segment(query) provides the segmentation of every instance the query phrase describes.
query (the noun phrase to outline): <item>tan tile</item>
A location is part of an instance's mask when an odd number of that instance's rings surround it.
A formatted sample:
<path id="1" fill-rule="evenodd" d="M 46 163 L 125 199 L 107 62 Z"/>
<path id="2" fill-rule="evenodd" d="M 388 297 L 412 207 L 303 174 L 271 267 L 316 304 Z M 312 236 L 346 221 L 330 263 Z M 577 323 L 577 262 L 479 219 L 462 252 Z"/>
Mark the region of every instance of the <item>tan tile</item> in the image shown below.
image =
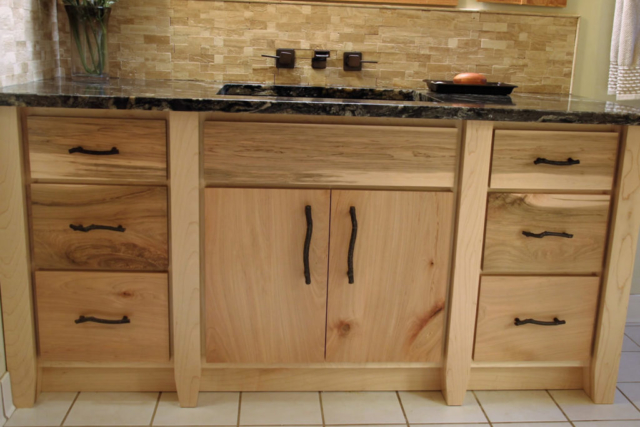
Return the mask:
<path id="1" fill-rule="evenodd" d="M 319 396 L 318 392 L 247 392 L 242 394 L 240 417 L 240 425 L 245 426 L 270 425 L 322 425 L 322 419 Z"/>
<path id="2" fill-rule="evenodd" d="M 620 391 L 616 390 L 615 400 L 613 405 L 595 405 L 583 390 L 559 390 L 550 392 L 554 399 L 560 406 L 565 414 L 573 421 L 619 420 L 640 420 L 640 413 Z"/>
<path id="3" fill-rule="evenodd" d="M 15 411 L 9 420 L 5 425 L 9 427 L 29 427 L 52 426 L 59 426 L 62 422 L 78 393 L 58 393 L 46 392 L 40 394 L 36 403 L 33 408 L 20 408 Z"/>
<path id="4" fill-rule="evenodd" d="M 447 406 L 441 392 L 438 391 L 434 392 L 400 392 L 399 394 L 408 420 L 410 424 L 452 423 L 480 423 L 489 421 L 484 415 L 475 397 L 472 392 L 467 392 L 464 402 L 462 406 Z"/>
<path id="5" fill-rule="evenodd" d="M 163 393 L 157 408 L 153 423 L 153 426 L 229 426 L 236 425 L 238 420 L 239 393 L 226 393 L 200 392 L 198 400 L 198 404 L 196 408 L 181 408 L 178 401 L 176 393 Z"/>
<path id="6" fill-rule="evenodd" d="M 494 423 L 507 422 L 538 422 L 567 421 L 566 418 L 546 391 L 476 391 L 475 393 L 490 422 Z"/>
<path id="7" fill-rule="evenodd" d="M 402 424 L 405 420 L 396 392 L 322 392 L 322 402 L 325 421 L 326 425 L 371 424 Z"/>
<path id="8" fill-rule="evenodd" d="M 64 426 L 140 426 L 149 425 L 160 393 L 114 392 L 82 392 L 78 397 L 65 421 Z"/>

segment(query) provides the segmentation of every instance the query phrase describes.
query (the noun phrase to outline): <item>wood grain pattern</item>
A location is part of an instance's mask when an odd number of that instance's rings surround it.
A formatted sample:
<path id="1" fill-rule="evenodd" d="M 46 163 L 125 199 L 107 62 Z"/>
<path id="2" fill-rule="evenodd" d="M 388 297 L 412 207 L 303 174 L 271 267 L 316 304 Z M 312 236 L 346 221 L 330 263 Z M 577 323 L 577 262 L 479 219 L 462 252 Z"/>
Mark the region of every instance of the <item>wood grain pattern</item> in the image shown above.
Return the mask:
<path id="1" fill-rule="evenodd" d="M 131 270 L 164 271 L 168 269 L 167 218 L 167 189 L 163 187 L 77 185 L 54 184 L 31 184 L 32 216 L 35 264 L 38 269 Z M 122 225 L 127 231 L 94 230 L 87 232 L 76 231 L 70 228 L 70 224 L 87 226 L 94 224 L 116 227 Z"/>
<path id="2" fill-rule="evenodd" d="M 566 273 L 573 274 L 599 274 L 602 269 L 609 213 L 609 195 L 561 195 L 539 194 L 490 194 L 488 198 L 487 219 L 483 270 L 485 274 L 499 273 L 550 274 Z M 572 234 L 574 238 L 552 237 L 537 238 L 523 236 L 522 231 L 541 233 L 546 231 Z"/>
<path id="3" fill-rule="evenodd" d="M 413 4 L 433 6 L 458 6 L 458 0 L 367 0 L 366 3 L 378 3 L 401 4 Z M 359 0 L 345 0 L 348 2 L 354 2 Z M 555 0 L 560 1 L 562 0 Z"/>
<path id="4" fill-rule="evenodd" d="M 42 360 L 95 362 L 100 361 L 145 361 L 156 362 L 169 360 L 169 300 L 167 275 L 163 273 L 42 272 L 35 273 L 40 356 Z M 126 315 L 130 320 L 130 324 L 112 325 L 87 322 L 79 324 L 73 322 L 81 316 L 92 316 L 103 319 L 118 320 Z"/>
<path id="5" fill-rule="evenodd" d="M 75 368 L 63 367 L 43 367 L 42 372 L 42 392 L 49 392 L 172 392 L 177 391 L 173 368 L 144 368 L 80 367 Z"/>
<path id="6" fill-rule="evenodd" d="M 193 407 L 197 406 L 201 371 L 201 313 L 200 309 L 201 277 L 201 261 L 200 246 L 201 242 L 200 203 L 200 132 L 199 117 L 197 113 L 179 112 L 171 112 L 169 117 L 170 131 L 169 143 L 170 147 L 171 243 L 171 267 L 173 330 L 173 345 L 176 387 L 181 407 Z"/>
<path id="7" fill-rule="evenodd" d="M 494 148 L 491 177 L 491 187 L 503 189 L 547 189 L 570 190 L 601 190 L 610 191 L 613 186 L 619 141 L 619 134 L 610 132 L 568 132 L 509 130 L 496 130 L 494 138 Z M 533 163 L 538 158 L 557 161 L 565 161 L 569 158 L 580 161 L 580 165 L 560 166 Z"/>
<path id="8" fill-rule="evenodd" d="M 482 248 L 484 232 L 486 197 L 488 184 L 493 134 L 493 122 L 486 122 L 471 121 L 467 122 L 461 158 L 461 165 L 458 188 L 458 210 L 456 230 L 449 309 L 449 324 L 445 347 L 445 363 L 443 371 L 443 393 L 448 405 L 462 405 L 470 378 L 473 343 L 482 255 Z"/>
<path id="9" fill-rule="evenodd" d="M 356 186 L 453 187 L 456 158 L 457 129 L 447 128 L 393 127 L 280 123 L 244 123 L 207 121 L 204 128 L 205 148 L 204 158 L 205 178 L 208 185 L 233 185 L 242 186 L 259 184 L 266 186 L 323 186 L 344 185 Z"/>
<path id="10" fill-rule="evenodd" d="M 494 3 L 513 4 L 524 5 L 537 6 L 560 7 L 566 7 L 567 3 L 567 0 L 478 0 L 478 2 L 487 2 Z"/>
<path id="11" fill-rule="evenodd" d="M 485 277 L 481 281 L 474 357 L 474 361 L 590 361 L 600 283 L 600 277 L 533 277 L 511 276 Z M 565 325 L 547 327 L 536 325 L 515 326 L 514 322 L 515 318 L 551 321 L 556 318 L 566 321 Z"/>
<path id="12" fill-rule="evenodd" d="M 166 145 L 166 122 L 162 120 L 148 120 L 76 117 L 47 117 L 29 116 L 27 120 L 31 173 L 32 179 L 45 179 L 62 181 L 80 179 L 92 182 L 100 182 L 114 180 L 123 180 L 139 182 L 166 182 L 167 168 Z M 69 149 L 80 146 L 87 150 L 108 151 L 115 147 L 121 152 L 116 155 L 103 155 L 97 156 L 78 153 L 69 154 Z"/>
<path id="13" fill-rule="evenodd" d="M 613 199 L 613 211 L 599 311 L 599 318 L 596 334 L 592 364 L 590 369 L 586 370 L 586 390 L 595 403 L 613 403 L 615 392 L 626 319 L 627 309 L 632 282 L 633 271 L 640 225 L 640 128 L 635 126 L 627 128 L 627 133 L 623 143 L 615 193 Z"/>
<path id="14" fill-rule="evenodd" d="M 583 374 L 584 368 L 580 367 L 518 367 L 514 368 L 496 367 L 473 367 L 471 371 L 470 381 L 468 386 L 470 390 L 577 390 L 583 388 Z"/>
<path id="15" fill-rule="evenodd" d="M 324 360 L 330 196 L 329 190 L 217 189 L 205 189 L 205 206 L 206 210 L 205 241 L 206 353 L 207 362 L 270 363 L 320 362 Z M 311 284 L 306 286 L 303 265 L 303 250 L 307 226 L 305 215 L 305 205 L 312 206 L 313 228 L 309 259 L 310 263 Z"/>
<path id="16" fill-rule="evenodd" d="M 381 191 L 346 191 L 332 190 L 329 280 L 326 356 L 327 362 L 438 362 L 442 358 L 446 294 L 449 274 L 454 197 L 452 193 Z M 354 283 L 350 285 L 347 274 L 347 261 L 352 227 L 350 206 L 356 207 L 358 227 L 354 256 Z"/>
<path id="17" fill-rule="evenodd" d="M 0 185 L 0 291 L 2 295 L 2 310 L 7 369 L 11 375 L 11 382 L 14 405 L 19 408 L 33 406 L 36 398 L 36 387 L 37 367 L 35 333 L 32 298 L 30 256 L 27 229 L 25 185 L 24 181 L 22 144 L 18 108 L 0 107 Z"/>

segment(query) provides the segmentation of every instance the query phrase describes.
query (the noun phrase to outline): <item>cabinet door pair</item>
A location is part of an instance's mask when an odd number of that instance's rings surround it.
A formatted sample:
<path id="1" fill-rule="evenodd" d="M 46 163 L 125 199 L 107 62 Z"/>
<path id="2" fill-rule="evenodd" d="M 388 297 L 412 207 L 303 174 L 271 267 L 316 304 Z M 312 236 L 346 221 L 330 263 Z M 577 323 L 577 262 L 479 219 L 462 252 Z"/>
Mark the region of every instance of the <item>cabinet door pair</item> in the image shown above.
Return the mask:
<path id="1" fill-rule="evenodd" d="M 398 362 L 428 362 L 441 360 L 447 285 L 448 281 L 454 198 L 451 192 L 432 192 L 281 189 L 242 189 L 210 188 L 205 192 L 205 243 L 206 357 L 208 362 L 225 363 Z"/>

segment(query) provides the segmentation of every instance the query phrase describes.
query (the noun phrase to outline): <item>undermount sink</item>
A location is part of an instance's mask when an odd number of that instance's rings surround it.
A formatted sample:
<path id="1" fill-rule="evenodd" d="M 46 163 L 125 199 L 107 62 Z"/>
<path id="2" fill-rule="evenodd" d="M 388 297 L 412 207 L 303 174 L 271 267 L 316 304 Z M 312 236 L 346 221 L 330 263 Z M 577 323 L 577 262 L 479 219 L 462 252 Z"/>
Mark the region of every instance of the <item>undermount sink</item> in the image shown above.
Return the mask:
<path id="1" fill-rule="evenodd" d="M 430 97 L 424 93 L 412 90 L 402 90 L 367 88 L 316 87 L 310 86 L 285 86 L 277 85 L 273 86 L 257 85 L 227 84 L 222 87 L 218 95 L 273 96 L 279 97 L 314 98 L 346 99 L 357 100 L 381 100 L 404 101 L 429 101 Z"/>

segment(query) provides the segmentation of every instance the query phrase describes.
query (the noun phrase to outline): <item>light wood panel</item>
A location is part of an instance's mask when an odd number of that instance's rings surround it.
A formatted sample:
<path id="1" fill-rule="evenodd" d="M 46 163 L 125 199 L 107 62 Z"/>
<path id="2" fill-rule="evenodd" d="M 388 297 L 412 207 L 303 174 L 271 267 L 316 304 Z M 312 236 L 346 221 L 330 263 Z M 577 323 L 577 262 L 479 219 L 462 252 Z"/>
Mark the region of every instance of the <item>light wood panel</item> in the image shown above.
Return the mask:
<path id="1" fill-rule="evenodd" d="M 441 360 L 445 317 L 445 302 L 450 266 L 449 262 L 454 198 L 453 193 L 381 191 L 346 191 L 332 190 L 332 197 L 326 358 L 327 362 L 436 362 Z M 353 260 L 354 268 L 354 283 L 349 284 L 347 259 L 352 231 L 350 207 L 355 207 L 357 219 L 357 235 Z"/>
<path id="2" fill-rule="evenodd" d="M 56 184 L 31 184 L 34 255 L 36 267 L 40 269 L 130 270 L 164 271 L 168 268 L 167 219 L 167 189 L 163 187 L 77 185 Z M 69 227 L 73 224 L 87 227 L 93 224 L 113 227 L 124 226 L 125 232 L 107 230 L 77 231 Z"/>
<path id="3" fill-rule="evenodd" d="M 18 108 L 0 107 L 0 273 L 0 289 L 2 296 L 2 309 L 7 368 L 11 376 L 11 383 L 14 404 L 18 407 L 32 407 L 36 398 L 36 381 L 37 371 L 35 335 L 32 300 L 30 256 L 28 244 L 25 192 L 22 145 Z"/>
<path id="4" fill-rule="evenodd" d="M 513 368 L 495 367 L 472 367 L 469 385 L 469 390 L 577 390 L 583 388 L 583 374 L 584 368 L 580 367 L 517 367 Z"/>
<path id="5" fill-rule="evenodd" d="M 482 249 L 484 233 L 486 198 L 488 184 L 493 134 L 493 122 L 469 121 L 466 125 L 459 176 L 458 193 L 458 209 L 450 296 L 448 333 L 446 338 L 445 361 L 443 372 L 443 393 L 448 405 L 462 405 L 469 382 L 475 326 L 479 280 L 481 271 Z"/>
<path id="6" fill-rule="evenodd" d="M 511 4 L 524 5 L 537 6 L 560 7 L 566 7 L 567 3 L 567 0 L 477 0 L 480 2 L 500 3 L 505 4 Z"/>
<path id="7" fill-rule="evenodd" d="M 330 196 L 329 190 L 217 189 L 205 189 L 205 256 L 206 340 L 206 358 L 208 362 L 271 363 L 319 362 L 324 360 Z M 312 208 L 313 229 L 309 253 L 311 284 L 305 284 L 303 253 L 307 228 L 305 208 L 308 204 Z"/>
<path id="8" fill-rule="evenodd" d="M 548 274 L 568 273 L 573 274 L 596 274 L 601 272 L 606 239 L 610 197 L 606 195 L 526 194 L 490 194 L 488 198 L 487 219 L 483 269 L 484 274 L 499 273 Z M 549 236 L 541 238 L 523 236 L 524 231 L 538 234 L 546 231 L 571 234 L 572 238 Z"/>
<path id="9" fill-rule="evenodd" d="M 600 277 L 534 277 L 508 276 L 488 277 L 484 276 L 481 281 L 474 357 L 474 361 L 590 361 L 600 283 Z M 514 324 L 516 318 L 521 320 L 530 319 L 541 321 L 552 321 L 556 318 L 567 323 L 563 325 L 543 326 L 530 324 L 518 326 Z"/>
<path id="10" fill-rule="evenodd" d="M 182 407 L 193 407 L 197 405 L 201 371 L 201 316 L 200 307 L 201 273 L 200 235 L 201 231 L 200 214 L 200 132 L 199 117 L 197 113 L 179 112 L 170 112 L 170 136 L 169 141 L 170 147 L 171 243 L 171 263 L 173 346 L 175 369 L 175 379 L 179 402 Z"/>
<path id="11" fill-rule="evenodd" d="M 169 300 L 167 275 L 162 273 L 35 272 L 40 358 L 44 360 L 93 362 L 98 361 L 145 361 L 156 362 L 169 360 Z M 126 324 L 74 323 L 80 316 L 91 317 L 112 321 L 122 319 L 125 315 L 131 322 Z"/>
<path id="12" fill-rule="evenodd" d="M 32 179 L 44 179 L 64 181 L 71 179 L 80 179 L 92 182 L 100 182 L 114 180 L 123 180 L 139 182 L 166 182 L 167 163 L 166 150 L 166 122 L 162 120 L 148 120 L 76 117 L 47 117 L 29 116 L 27 120 L 31 173 Z M 97 151 L 109 151 L 114 147 L 118 149 L 119 155 L 93 155 L 78 153 L 69 153 L 69 149 L 77 147 Z"/>
<path id="13" fill-rule="evenodd" d="M 570 190 L 612 190 L 619 142 L 619 133 L 591 132 L 565 132 L 518 130 L 495 130 L 491 178 L 491 187 L 505 189 L 547 189 Z M 538 158 L 554 161 L 580 160 L 579 165 L 563 166 L 534 163 Z"/>
<path id="14" fill-rule="evenodd" d="M 599 318 L 596 334 L 592 364 L 586 375 L 586 390 L 595 403 L 613 403 L 614 399 L 628 305 L 633 273 L 640 223 L 640 127 L 629 127 L 623 143 L 615 193 L 614 192 L 612 220 L 599 312 Z"/>
<path id="15" fill-rule="evenodd" d="M 281 123 L 244 123 L 207 121 L 204 126 L 205 150 L 204 157 L 205 179 L 208 185 L 252 186 L 258 183 L 265 186 L 356 186 L 453 187 L 456 158 L 457 129 L 443 128 L 394 127 Z"/>
<path id="16" fill-rule="evenodd" d="M 130 368 L 97 367 L 87 368 L 43 367 L 42 371 L 42 392 L 172 392 L 177 391 L 173 368 L 144 368 L 140 367 Z"/>

